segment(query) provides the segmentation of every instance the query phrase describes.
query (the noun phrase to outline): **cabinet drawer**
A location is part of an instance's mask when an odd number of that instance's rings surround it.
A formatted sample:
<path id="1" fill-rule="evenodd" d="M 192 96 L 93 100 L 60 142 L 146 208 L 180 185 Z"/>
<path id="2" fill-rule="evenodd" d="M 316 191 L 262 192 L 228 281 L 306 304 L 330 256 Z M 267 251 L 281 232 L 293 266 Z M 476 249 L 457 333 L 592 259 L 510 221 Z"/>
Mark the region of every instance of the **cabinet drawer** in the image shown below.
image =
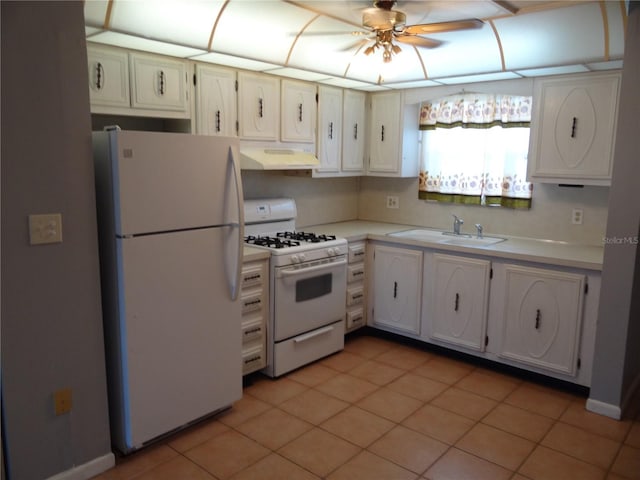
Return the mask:
<path id="1" fill-rule="evenodd" d="M 263 338 L 264 334 L 264 323 L 262 317 L 258 317 L 250 321 L 242 324 L 242 340 L 243 344 L 256 340 Z"/>
<path id="2" fill-rule="evenodd" d="M 263 296 L 261 291 L 246 296 L 242 296 L 241 301 L 242 304 L 241 309 L 243 315 L 253 311 L 260 310 L 263 305 Z"/>
<path id="3" fill-rule="evenodd" d="M 354 263 L 364 261 L 366 250 L 364 243 L 356 245 L 350 246 L 348 248 L 348 263 Z"/>
<path id="4" fill-rule="evenodd" d="M 358 286 L 347 289 L 347 295 L 346 302 L 347 306 L 350 306 L 362 304 L 364 300 L 364 290 L 362 286 Z"/>
<path id="5" fill-rule="evenodd" d="M 241 285 L 241 289 L 244 290 L 248 289 L 250 287 L 263 284 L 265 277 L 264 270 L 260 264 L 256 266 L 247 268 L 244 268 L 242 272 Z"/>
<path id="6" fill-rule="evenodd" d="M 364 312 L 363 308 L 357 308 L 346 312 L 346 329 L 350 329 L 362 326 L 364 325 Z"/>
<path id="7" fill-rule="evenodd" d="M 266 357 L 264 349 L 262 346 L 258 346 L 242 351 L 242 368 L 243 374 L 247 374 L 260 369 L 266 365 Z"/>
<path id="8" fill-rule="evenodd" d="M 353 283 L 358 281 L 362 281 L 364 279 L 365 269 L 364 263 L 360 263 L 362 264 L 350 265 L 348 266 L 347 277 L 347 283 Z"/>

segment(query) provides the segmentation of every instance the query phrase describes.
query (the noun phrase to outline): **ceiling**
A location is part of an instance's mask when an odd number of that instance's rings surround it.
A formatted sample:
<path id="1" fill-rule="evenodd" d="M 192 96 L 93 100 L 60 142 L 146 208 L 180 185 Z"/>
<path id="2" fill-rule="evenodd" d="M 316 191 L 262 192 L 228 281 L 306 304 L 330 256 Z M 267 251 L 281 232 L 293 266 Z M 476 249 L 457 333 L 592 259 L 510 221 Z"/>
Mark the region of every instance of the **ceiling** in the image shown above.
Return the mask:
<path id="1" fill-rule="evenodd" d="M 627 17 L 625 1 L 444 0 L 422 1 L 399 0 L 393 8 L 406 14 L 406 25 L 442 22 L 472 18 L 482 19 L 482 28 L 429 34 L 428 38 L 443 42 L 436 48 L 423 48 L 401 43 L 401 52 L 392 56 L 392 62 L 384 63 L 380 50 L 366 56 L 362 33 L 370 33 L 362 24 L 362 10 L 372 6 L 372 0 L 85 0 L 85 28 L 88 41 L 268 73 L 338 86 L 372 91 L 393 88 L 411 88 L 621 68 Z"/>

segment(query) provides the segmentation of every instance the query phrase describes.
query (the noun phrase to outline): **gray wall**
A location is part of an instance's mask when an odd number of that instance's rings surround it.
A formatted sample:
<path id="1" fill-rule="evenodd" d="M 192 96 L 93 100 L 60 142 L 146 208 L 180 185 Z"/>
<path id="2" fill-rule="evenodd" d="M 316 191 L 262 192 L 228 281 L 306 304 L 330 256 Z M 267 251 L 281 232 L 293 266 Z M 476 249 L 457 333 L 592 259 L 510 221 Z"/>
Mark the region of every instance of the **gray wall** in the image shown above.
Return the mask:
<path id="1" fill-rule="evenodd" d="M 623 406 L 631 394 L 634 381 L 640 380 L 640 247 L 637 243 L 640 232 L 640 202 L 637 197 L 640 172 L 640 140 L 638 125 L 638 115 L 640 110 L 640 6 L 637 2 L 632 2 L 629 14 L 623 72 L 612 184 L 609 197 L 609 209 L 606 236 L 611 243 L 605 244 L 602 284 L 595 351 L 596 358 L 592 379 L 591 399 L 617 406 Z"/>
<path id="2" fill-rule="evenodd" d="M 90 122 L 83 12 L 83 2 L 13 2 L 1 1 L 2 62 L 1 77 L 2 125 L 1 148 L 2 273 L 1 286 L 3 428 L 10 478 L 18 480 L 43 479 L 110 453 L 100 294 Z M 62 213 L 63 243 L 37 246 L 29 246 L 28 214 Z M 53 391 L 69 387 L 73 393 L 73 409 L 69 414 L 54 416 Z"/>

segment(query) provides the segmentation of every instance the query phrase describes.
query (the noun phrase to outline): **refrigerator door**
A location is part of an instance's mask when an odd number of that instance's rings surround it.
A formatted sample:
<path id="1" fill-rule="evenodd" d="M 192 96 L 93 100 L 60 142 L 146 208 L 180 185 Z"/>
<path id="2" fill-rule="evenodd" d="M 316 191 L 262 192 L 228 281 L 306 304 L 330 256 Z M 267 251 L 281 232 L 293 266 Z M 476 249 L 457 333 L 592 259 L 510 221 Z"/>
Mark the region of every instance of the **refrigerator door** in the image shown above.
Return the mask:
<path id="1" fill-rule="evenodd" d="M 111 141 L 113 185 L 116 191 L 114 196 L 116 217 L 115 227 L 117 236 L 124 236 L 218 225 L 241 224 L 243 210 L 242 205 L 241 185 L 237 185 L 239 149 L 237 138 L 218 137 L 173 133 L 122 131 L 108 131 Z"/>
<path id="2" fill-rule="evenodd" d="M 119 448 L 126 452 L 139 447 L 147 441 L 231 404 L 242 396 L 240 302 L 231 300 L 226 292 L 226 280 L 221 255 L 230 227 L 219 227 L 117 239 L 120 299 L 119 306 L 122 390 L 116 393 L 125 424 L 112 430 L 123 434 L 114 440 Z"/>

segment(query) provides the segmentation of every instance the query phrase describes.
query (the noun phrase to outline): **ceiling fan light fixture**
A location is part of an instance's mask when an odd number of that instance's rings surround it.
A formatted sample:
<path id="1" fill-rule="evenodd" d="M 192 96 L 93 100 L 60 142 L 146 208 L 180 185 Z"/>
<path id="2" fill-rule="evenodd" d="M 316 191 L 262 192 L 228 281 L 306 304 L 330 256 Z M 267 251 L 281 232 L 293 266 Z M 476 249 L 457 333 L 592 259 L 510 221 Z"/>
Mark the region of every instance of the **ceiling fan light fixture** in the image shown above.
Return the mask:
<path id="1" fill-rule="evenodd" d="M 394 44 L 392 44 L 391 48 L 393 53 L 397 54 L 401 52 L 402 50 L 398 45 Z"/>

